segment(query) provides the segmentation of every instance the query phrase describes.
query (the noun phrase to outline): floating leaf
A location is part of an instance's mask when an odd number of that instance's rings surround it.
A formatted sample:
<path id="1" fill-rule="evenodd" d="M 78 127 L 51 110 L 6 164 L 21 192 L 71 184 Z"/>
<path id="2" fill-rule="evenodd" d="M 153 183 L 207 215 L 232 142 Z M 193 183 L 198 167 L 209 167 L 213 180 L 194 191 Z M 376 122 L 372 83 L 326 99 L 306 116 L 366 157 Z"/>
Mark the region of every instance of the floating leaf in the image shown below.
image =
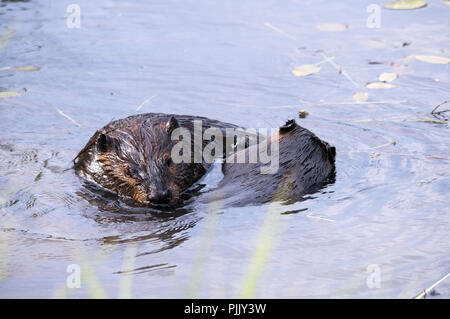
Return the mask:
<path id="1" fill-rule="evenodd" d="M 378 39 L 367 39 L 369 40 L 364 40 L 360 42 L 362 45 L 375 48 L 382 48 L 386 47 L 386 44 L 384 40 Z"/>
<path id="2" fill-rule="evenodd" d="M 367 92 L 364 92 L 360 91 L 362 92 L 357 92 L 353 95 L 353 99 L 358 103 L 362 103 L 367 101 L 369 96 Z"/>
<path id="3" fill-rule="evenodd" d="M 366 85 L 366 88 L 373 89 L 389 89 L 397 87 L 395 85 L 383 82 L 371 82 Z"/>
<path id="4" fill-rule="evenodd" d="M 429 55 L 415 55 L 415 58 L 420 61 L 429 63 L 438 64 L 450 64 L 450 58 L 437 56 Z"/>
<path id="5" fill-rule="evenodd" d="M 403 0 L 401 1 L 395 1 L 387 3 L 383 6 L 387 9 L 401 10 L 416 9 L 424 7 L 428 4 L 427 3 L 421 0 Z"/>
<path id="6" fill-rule="evenodd" d="M 24 66 L 20 67 L 12 67 L 10 68 L 16 71 L 35 71 L 40 70 L 40 67 L 36 66 Z"/>
<path id="7" fill-rule="evenodd" d="M 321 70 L 320 66 L 309 64 L 311 65 L 301 65 L 293 69 L 292 72 L 295 76 L 305 76 L 316 73 Z"/>
<path id="8" fill-rule="evenodd" d="M 378 80 L 382 82 L 391 82 L 397 78 L 398 77 L 397 73 L 381 73 L 379 76 Z"/>
<path id="9" fill-rule="evenodd" d="M 15 91 L 0 91 L 0 98 L 6 98 L 15 97 L 19 95 L 19 92 Z"/>
<path id="10" fill-rule="evenodd" d="M 449 6 L 450 6 L 450 0 L 444 0 L 444 3 Z"/>
<path id="11" fill-rule="evenodd" d="M 326 24 L 322 24 L 316 25 L 316 29 L 320 30 L 318 31 L 329 32 L 340 32 L 345 30 L 349 27 L 345 24 L 339 24 L 330 23 Z"/>

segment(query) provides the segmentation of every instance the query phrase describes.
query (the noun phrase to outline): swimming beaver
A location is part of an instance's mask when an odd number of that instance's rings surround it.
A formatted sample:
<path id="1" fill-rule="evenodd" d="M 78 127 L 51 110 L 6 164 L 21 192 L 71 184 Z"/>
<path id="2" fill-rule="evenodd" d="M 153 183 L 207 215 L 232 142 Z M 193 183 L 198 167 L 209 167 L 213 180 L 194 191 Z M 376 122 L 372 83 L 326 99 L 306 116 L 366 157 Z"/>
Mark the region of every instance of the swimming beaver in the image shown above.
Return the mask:
<path id="1" fill-rule="evenodd" d="M 249 155 L 258 145 L 254 145 L 233 154 L 224 163 L 222 169 L 224 176 L 216 189 L 207 196 L 207 200 L 227 199 L 228 204 L 240 206 L 250 204 L 259 204 L 271 201 L 297 201 L 304 195 L 315 190 L 334 179 L 336 149 L 320 139 L 310 131 L 300 126 L 294 120 L 290 120 L 278 129 L 278 134 L 272 134 L 267 140 L 267 149 L 271 149 L 274 137 L 278 139 L 279 159 L 278 168 L 274 174 L 261 174 L 261 162 L 249 163 Z M 236 163 L 239 153 L 245 153 L 246 163 Z"/>
<path id="2" fill-rule="evenodd" d="M 171 134 L 174 129 L 182 127 L 194 132 L 194 120 L 201 120 L 203 132 L 210 127 L 219 128 L 225 137 L 225 128 L 238 128 L 238 126 L 202 117 L 194 116 L 156 113 L 148 113 L 128 117 L 124 119 L 114 121 L 95 132 L 86 145 L 80 152 L 74 160 L 74 168 L 79 175 L 121 196 L 132 198 L 140 204 L 146 205 L 150 204 L 173 203 L 177 201 L 181 193 L 190 187 L 204 175 L 210 167 L 211 163 L 190 161 L 186 163 L 175 163 L 171 157 L 171 152 L 176 142 L 171 140 Z M 202 147 L 204 148 L 208 141 L 202 139 Z M 225 149 L 228 141 L 223 143 Z M 192 146 L 194 149 L 194 142 L 192 138 Z"/>

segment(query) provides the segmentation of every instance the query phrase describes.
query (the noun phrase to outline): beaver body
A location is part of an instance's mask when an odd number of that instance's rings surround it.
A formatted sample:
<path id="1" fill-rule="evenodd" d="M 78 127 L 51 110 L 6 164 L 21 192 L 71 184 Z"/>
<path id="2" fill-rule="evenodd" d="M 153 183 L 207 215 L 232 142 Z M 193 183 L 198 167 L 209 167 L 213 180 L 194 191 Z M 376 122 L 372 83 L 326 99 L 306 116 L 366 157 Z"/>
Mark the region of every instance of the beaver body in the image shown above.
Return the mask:
<path id="1" fill-rule="evenodd" d="M 269 136 L 266 141 L 269 146 L 276 140 L 279 146 L 278 166 L 276 171 L 269 174 L 261 174 L 262 163 L 237 163 L 233 160 L 242 154 L 247 158 L 252 151 L 262 143 L 245 144 L 244 148 L 230 154 L 224 151 L 232 144 L 236 145 L 236 139 L 232 140 L 225 138 L 227 129 L 239 129 L 236 125 L 196 116 L 155 113 L 148 113 L 129 117 L 112 122 L 97 131 L 78 155 L 74 168 L 79 175 L 113 192 L 122 197 L 134 199 L 138 204 L 146 206 L 163 203 L 172 204 L 177 203 L 182 193 L 187 190 L 209 171 L 211 163 L 203 161 L 195 162 L 193 153 L 190 161 L 179 163 L 172 159 L 172 150 L 177 142 L 171 139 L 171 134 L 177 128 L 184 128 L 193 134 L 195 121 L 202 121 L 202 133 L 211 128 L 215 128 L 223 133 L 224 162 L 222 169 L 224 176 L 215 190 L 210 191 L 207 197 L 211 200 L 222 198 L 235 198 L 233 204 L 238 205 L 254 204 L 275 201 L 294 200 L 329 181 L 334 174 L 335 148 L 330 146 L 308 130 L 299 126 L 293 120 L 278 129 L 278 134 Z M 202 138 L 201 143 L 202 150 L 210 142 Z M 196 146 L 192 138 L 191 145 L 193 150 Z"/>
<path id="2" fill-rule="evenodd" d="M 229 204 L 236 205 L 260 204 L 271 201 L 297 201 L 304 195 L 314 191 L 334 180 L 335 170 L 335 159 L 336 151 L 334 147 L 323 141 L 310 131 L 298 125 L 294 120 L 289 120 L 286 124 L 279 128 L 278 134 L 270 136 L 267 141 L 269 150 L 275 137 L 278 141 L 278 155 L 279 159 L 278 168 L 273 174 L 261 174 L 261 162 L 250 163 L 247 159 L 245 163 L 237 163 L 237 158 L 245 152 L 245 158 L 249 159 L 249 155 L 257 145 L 253 145 L 230 156 L 223 165 L 222 169 L 224 176 L 216 189 L 212 193 L 208 200 L 219 199 L 225 199 Z"/>
<path id="3" fill-rule="evenodd" d="M 176 202 L 182 192 L 189 188 L 205 174 L 210 167 L 211 163 L 189 161 L 185 163 L 175 163 L 171 157 L 171 151 L 176 142 L 171 139 L 171 133 L 177 128 L 184 128 L 192 132 L 194 131 L 194 121 L 201 121 L 203 133 L 206 129 L 213 127 L 224 131 L 227 128 L 239 128 L 235 125 L 209 119 L 204 117 L 156 113 L 149 113 L 127 117 L 123 119 L 114 121 L 95 132 L 86 145 L 77 156 L 74 168 L 79 175 L 121 196 L 134 199 L 137 203 L 145 205 Z M 202 148 L 206 145 L 207 141 L 202 141 Z M 194 142 L 192 138 L 192 148 L 194 148 Z"/>

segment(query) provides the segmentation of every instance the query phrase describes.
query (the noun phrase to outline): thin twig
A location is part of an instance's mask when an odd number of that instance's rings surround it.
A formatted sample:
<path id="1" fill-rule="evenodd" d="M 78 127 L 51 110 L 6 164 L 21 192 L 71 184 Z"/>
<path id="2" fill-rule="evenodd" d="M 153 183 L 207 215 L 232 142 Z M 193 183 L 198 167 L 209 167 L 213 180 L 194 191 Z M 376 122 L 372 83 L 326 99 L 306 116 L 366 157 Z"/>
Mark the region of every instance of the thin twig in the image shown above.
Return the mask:
<path id="1" fill-rule="evenodd" d="M 151 100 L 157 96 L 158 95 L 154 95 L 148 98 L 144 101 L 137 107 L 136 111 L 139 111 L 143 106 L 144 105 Z"/>
<path id="2" fill-rule="evenodd" d="M 364 104 L 400 104 L 405 103 L 408 101 L 406 100 L 394 100 L 376 101 L 356 102 L 327 102 L 315 103 L 302 100 L 299 100 L 303 103 L 304 103 L 308 104 L 312 106 L 331 105 L 345 105 Z"/>
<path id="3" fill-rule="evenodd" d="M 16 31 L 15 29 L 6 27 L 7 28 L 0 33 L 0 52 L 5 48 L 8 43 L 12 38 L 15 35 Z"/>
<path id="4" fill-rule="evenodd" d="M 441 156 L 433 155 L 424 156 L 427 158 L 438 159 L 446 160 L 450 160 L 450 158 L 445 157 Z"/>
<path id="5" fill-rule="evenodd" d="M 376 149 L 383 148 L 388 146 L 393 145 L 395 146 L 397 143 L 395 140 L 391 141 L 391 142 L 380 145 L 373 147 L 369 147 L 365 149 L 362 149 L 352 150 L 347 153 L 354 153 L 365 152 Z"/>
<path id="6" fill-rule="evenodd" d="M 300 100 L 300 102 L 296 104 L 278 105 L 252 105 L 246 104 L 232 103 L 220 102 L 226 105 L 238 107 L 257 108 L 300 108 L 303 104 L 307 104 L 310 106 L 336 105 L 353 105 L 357 102 L 326 102 L 316 103 Z M 399 104 L 406 103 L 408 100 L 387 100 L 383 101 L 361 102 L 357 104 Z"/>
<path id="7" fill-rule="evenodd" d="M 326 62 L 327 62 L 331 61 L 335 59 L 335 56 L 330 57 L 328 59 L 328 57 L 323 60 L 319 62 L 314 64 L 315 65 L 317 66 Z"/>
<path id="8" fill-rule="evenodd" d="M 436 111 L 440 106 L 450 102 L 450 100 L 447 100 L 443 102 L 434 107 L 435 108 L 431 111 L 431 115 L 439 119 L 441 118 L 439 117 L 442 113 L 450 111 L 450 109 L 440 110 L 442 111 Z"/>
<path id="9" fill-rule="evenodd" d="M 319 216 L 315 216 L 310 213 L 311 214 L 306 215 L 306 217 L 314 219 L 318 219 L 327 221 L 331 222 L 335 222 L 335 220 L 330 219 L 323 217 Z"/>
<path id="10" fill-rule="evenodd" d="M 330 60 L 326 62 L 328 62 L 334 67 L 343 75 L 351 82 L 357 87 L 359 88 L 361 86 L 355 82 L 343 68 L 338 66 L 334 61 Z M 321 53 L 320 53 L 325 59 L 329 59 L 325 54 Z"/>
<path id="11" fill-rule="evenodd" d="M 439 284 L 445 280 L 446 279 L 450 277 L 450 273 L 447 274 L 435 283 L 413 298 L 416 299 L 420 299 L 424 297 L 434 288 Z"/>
<path id="12" fill-rule="evenodd" d="M 442 111 L 436 112 L 436 109 L 440 107 L 442 105 L 450 102 L 450 100 L 447 100 L 441 103 L 436 106 L 435 107 L 431 112 L 431 114 L 439 114 L 443 112 L 449 111 L 449 109 Z"/>
<path id="13" fill-rule="evenodd" d="M 410 120 L 408 121 L 415 122 L 422 122 L 429 123 L 444 124 L 448 124 L 448 121 L 437 120 L 429 119 L 425 119 L 427 118 L 423 119 Z"/>
<path id="14" fill-rule="evenodd" d="M 267 22 L 263 24 L 265 25 L 263 26 L 265 26 L 285 36 L 293 40 L 295 40 L 297 39 L 293 36 L 278 28 Z"/>
<path id="15" fill-rule="evenodd" d="M 67 115 L 59 109 L 57 108 L 56 107 L 57 112 L 62 116 L 69 120 L 74 124 L 79 127 L 82 125 L 80 124 L 74 120 L 69 116 Z"/>

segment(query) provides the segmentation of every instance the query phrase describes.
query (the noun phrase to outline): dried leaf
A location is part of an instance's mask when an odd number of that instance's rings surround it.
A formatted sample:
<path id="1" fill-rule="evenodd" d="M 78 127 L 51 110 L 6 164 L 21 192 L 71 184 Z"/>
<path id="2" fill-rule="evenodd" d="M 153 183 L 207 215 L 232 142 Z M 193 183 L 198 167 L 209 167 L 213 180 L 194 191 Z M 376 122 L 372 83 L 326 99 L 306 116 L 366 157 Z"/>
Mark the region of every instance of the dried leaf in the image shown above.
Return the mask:
<path id="1" fill-rule="evenodd" d="M 378 80 L 381 82 L 391 82 L 397 78 L 398 77 L 397 73 L 381 73 L 379 76 Z"/>
<path id="2" fill-rule="evenodd" d="M 429 55 L 415 55 L 415 58 L 420 61 L 429 63 L 438 64 L 450 64 L 450 58 L 437 56 Z"/>
<path id="3" fill-rule="evenodd" d="M 14 91 L 0 91 L 0 98 L 6 98 L 15 97 L 21 94 L 18 93 L 20 92 Z"/>
<path id="4" fill-rule="evenodd" d="M 403 0 L 401 1 L 395 1 L 387 3 L 383 6 L 387 9 L 402 10 L 416 9 L 421 8 L 427 6 L 427 3 L 421 0 Z"/>
<path id="5" fill-rule="evenodd" d="M 369 40 L 364 40 L 360 42 L 362 45 L 374 48 L 385 48 L 386 46 L 386 44 L 384 40 L 378 39 L 367 39 Z"/>
<path id="6" fill-rule="evenodd" d="M 349 27 L 345 24 L 339 24 L 330 23 L 326 24 L 320 24 L 316 25 L 316 29 L 320 30 L 318 31 L 329 32 L 340 32 L 345 30 Z"/>
<path id="7" fill-rule="evenodd" d="M 40 67 L 36 66 L 23 66 L 19 67 L 12 67 L 10 68 L 16 71 L 35 71 L 40 70 Z"/>
<path id="8" fill-rule="evenodd" d="M 366 88 L 373 89 L 389 89 L 397 87 L 395 85 L 383 82 L 371 82 L 366 85 Z"/>
<path id="9" fill-rule="evenodd" d="M 309 64 L 311 65 L 301 65 L 293 69 L 292 72 L 295 76 L 305 76 L 319 72 L 321 68 L 320 67 L 320 66 Z"/>
<path id="10" fill-rule="evenodd" d="M 361 92 L 357 92 L 353 95 L 353 99 L 358 103 L 362 103 L 366 101 L 367 101 L 369 96 L 367 92 L 365 92 L 359 91 Z"/>

